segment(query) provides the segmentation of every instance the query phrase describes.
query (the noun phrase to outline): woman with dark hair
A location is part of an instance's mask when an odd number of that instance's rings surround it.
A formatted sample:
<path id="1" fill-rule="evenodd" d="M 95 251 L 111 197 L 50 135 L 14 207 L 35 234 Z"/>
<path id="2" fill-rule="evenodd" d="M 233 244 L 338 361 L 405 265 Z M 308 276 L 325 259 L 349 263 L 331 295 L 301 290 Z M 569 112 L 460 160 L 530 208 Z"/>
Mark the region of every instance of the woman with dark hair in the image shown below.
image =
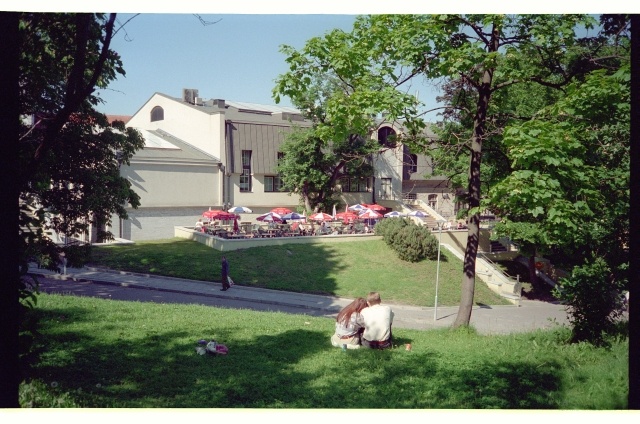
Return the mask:
<path id="1" fill-rule="evenodd" d="M 357 298 L 352 302 L 343 308 L 338 314 L 336 320 L 336 329 L 331 338 L 332 345 L 336 347 L 341 347 L 345 344 L 348 349 L 356 349 L 360 347 L 360 339 L 364 324 L 361 313 L 362 310 L 368 306 L 367 301 L 363 298 Z"/>

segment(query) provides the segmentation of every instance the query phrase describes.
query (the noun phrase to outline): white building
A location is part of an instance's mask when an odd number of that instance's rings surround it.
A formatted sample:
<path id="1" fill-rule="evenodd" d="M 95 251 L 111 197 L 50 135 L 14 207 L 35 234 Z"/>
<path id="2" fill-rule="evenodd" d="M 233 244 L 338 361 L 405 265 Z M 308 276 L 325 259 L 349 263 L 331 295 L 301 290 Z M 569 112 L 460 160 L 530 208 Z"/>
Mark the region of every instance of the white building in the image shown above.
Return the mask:
<path id="1" fill-rule="evenodd" d="M 145 147 L 134 155 L 129 166 L 122 166 L 122 175 L 127 177 L 140 197 L 141 205 L 138 209 L 128 209 L 129 218 L 125 220 L 114 217 L 111 230 L 116 237 L 137 241 L 173 237 L 174 225 L 193 226 L 200 215 L 209 208 L 226 210 L 232 206 L 244 206 L 253 209 L 253 215 L 242 216 L 242 221 L 251 221 L 254 217 L 275 207 L 283 206 L 295 210 L 299 203 L 298 196 L 280 191 L 281 184 L 276 169 L 280 146 L 286 135 L 295 126 L 311 126 L 296 109 L 216 99 L 205 100 L 199 97 L 197 90 L 184 89 L 181 99 L 156 92 L 127 122 L 127 126 L 139 129 L 145 138 Z M 394 209 L 406 198 L 435 201 L 445 207 L 444 194 L 451 195 L 440 179 L 438 184 L 425 184 L 425 175 L 431 175 L 431 165 L 426 156 L 411 154 L 404 145 L 389 146 L 387 142 L 389 136 L 402 130 L 383 123 L 373 137 L 379 140 L 383 149 L 374 159 L 374 177 L 364 182 L 343 181 L 341 199 L 343 203 L 378 203 Z"/>

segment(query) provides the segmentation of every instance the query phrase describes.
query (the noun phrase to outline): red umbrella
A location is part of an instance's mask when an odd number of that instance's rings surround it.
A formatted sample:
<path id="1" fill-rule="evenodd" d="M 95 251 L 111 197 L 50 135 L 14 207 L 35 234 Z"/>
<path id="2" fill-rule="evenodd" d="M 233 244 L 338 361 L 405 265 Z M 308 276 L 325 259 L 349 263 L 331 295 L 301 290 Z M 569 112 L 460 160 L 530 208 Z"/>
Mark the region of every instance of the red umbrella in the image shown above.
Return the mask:
<path id="1" fill-rule="evenodd" d="M 341 220 L 347 223 L 355 220 L 359 218 L 357 214 L 350 212 L 342 212 L 336 214 L 336 219 Z"/>
<path id="2" fill-rule="evenodd" d="M 385 211 L 387 208 L 383 206 L 376 204 L 363 204 L 365 207 L 374 211 Z"/>
<path id="3" fill-rule="evenodd" d="M 330 221 L 334 218 L 330 215 L 322 212 L 317 213 L 309 216 L 308 220 L 319 221 Z"/>
<path id="4" fill-rule="evenodd" d="M 205 211 L 202 215 L 202 216 L 211 220 L 228 220 L 235 219 L 237 215 L 221 210 L 208 210 L 210 211 Z"/>
<path id="5" fill-rule="evenodd" d="M 285 215 L 293 212 L 289 209 L 284 207 L 278 207 L 273 209 L 270 211 L 279 215 Z"/>

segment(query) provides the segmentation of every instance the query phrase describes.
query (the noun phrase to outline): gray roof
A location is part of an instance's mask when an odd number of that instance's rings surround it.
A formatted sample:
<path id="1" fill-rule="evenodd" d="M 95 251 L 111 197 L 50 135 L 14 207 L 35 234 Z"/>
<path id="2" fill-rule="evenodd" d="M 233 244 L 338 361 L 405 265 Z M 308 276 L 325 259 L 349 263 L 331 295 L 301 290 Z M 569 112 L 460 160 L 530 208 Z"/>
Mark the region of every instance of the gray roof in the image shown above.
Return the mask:
<path id="1" fill-rule="evenodd" d="M 196 162 L 216 164 L 221 160 L 181 140 L 162 130 L 147 130 L 136 128 L 143 136 L 145 140 L 145 147 L 134 154 L 132 161 L 139 160 L 156 160 L 160 161 L 167 160 L 182 162 Z"/>

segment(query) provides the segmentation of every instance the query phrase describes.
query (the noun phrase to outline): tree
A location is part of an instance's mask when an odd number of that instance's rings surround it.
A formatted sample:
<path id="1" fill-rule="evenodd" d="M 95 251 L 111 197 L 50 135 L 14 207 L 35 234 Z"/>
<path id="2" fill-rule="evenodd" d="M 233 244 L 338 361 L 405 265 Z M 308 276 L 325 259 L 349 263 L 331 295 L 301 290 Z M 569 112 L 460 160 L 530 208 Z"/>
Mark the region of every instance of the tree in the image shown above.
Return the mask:
<path id="1" fill-rule="evenodd" d="M 278 77 L 273 92 L 276 102 L 280 101 L 281 96 L 288 96 L 294 104 L 312 124 L 312 128 L 299 128 L 288 136 L 281 148 L 284 156 L 280 162 L 278 169 L 286 189 L 300 194 L 306 210 L 328 209 L 332 204 L 331 198 L 341 177 L 364 179 L 374 174 L 369 158 L 382 150 L 380 145 L 369 137 L 380 124 L 379 111 L 391 111 L 394 117 L 401 116 L 415 104 L 415 98 L 395 90 L 393 81 L 398 77 L 384 73 L 376 74 L 363 46 L 356 45 L 357 37 L 339 30 L 334 30 L 322 37 L 311 38 L 300 51 L 285 45 L 281 50 L 286 55 L 289 71 Z"/>
<path id="2" fill-rule="evenodd" d="M 615 72 L 603 69 L 590 72 L 583 81 L 576 81 L 567 88 L 567 95 L 555 104 L 540 111 L 533 120 L 509 126 L 505 131 L 504 140 L 513 169 L 510 175 L 490 189 L 487 203 L 504 218 L 495 230 L 518 241 L 523 240 L 554 258 L 555 263 L 572 270 L 572 277 L 563 281 L 558 295 L 570 306 L 575 340 L 602 343 L 603 330 L 611 327 L 620 293 L 628 284 L 629 247 L 630 101 L 630 68 L 624 51 L 621 56 L 623 65 Z M 593 279 L 584 279 L 593 270 Z M 524 234 L 522 227 L 530 230 Z"/>
<path id="3" fill-rule="evenodd" d="M 12 201 L 6 203 L 21 206 L 17 221 L 7 220 L 1 224 L 8 233 L 18 231 L 16 256 L 8 267 L 21 271 L 23 277 L 30 259 L 38 258 L 42 264 L 52 268 L 58 265 L 61 253 L 71 253 L 68 248 L 55 245 L 46 234 L 50 229 L 69 236 L 76 236 L 86 231 L 90 223 L 100 227 L 108 226 L 113 213 L 126 218 L 125 202 L 137 207 L 139 199 L 128 181 L 119 175 L 119 165 L 128 162 L 135 151 L 143 146 L 143 140 L 137 131 L 124 128 L 122 121 L 110 126 L 105 116 L 93 109 L 101 100 L 93 94 L 96 87 L 105 87 L 119 74 L 124 74 L 119 56 L 108 47 L 114 34 L 115 14 L 51 14 L 21 13 L 11 15 L 7 31 L 12 30 L 20 56 L 12 57 L 6 52 L 8 62 L 17 70 L 9 82 L 20 88 L 18 102 L 8 106 L 8 121 L 21 124 L 18 133 L 7 132 L 6 144 L 12 144 L 17 149 L 4 159 L 14 162 Z M 17 275 L 2 287 L 1 299 L 7 302 L 7 310 L 15 312 L 26 305 L 18 302 L 18 297 L 33 299 L 27 280 Z M 3 406 L 17 407 L 17 395 L 20 376 L 19 366 L 7 371 L 7 379 L 3 378 Z M 8 345 L 6 364 L 13 365 L 17 360 L 17 328 L 14 322 L 7 322 Z M 103 230 L 99 236 L 106 239 L 112 235 Z"/>
<path id="4" fill-rule="evenodd" d="M 493 133 L 492 98 L 496 93 L 519 84 L 537 84 L 544 87 L 559 88 L 571 81 L 574 72 L 565 58 L 573 57 L 576 46 L 575 30 L 578 25 L 591 26 L 594 21 L 590 17 L 575 15 L 441 15 L 431 16 L 399 15 L 377 15 L 357 18 L 352 33 L 333 32 L 336 36 L 313 40 L 314 49 L 290 56 L 290 63 L 303 58 L 306 65 L 334 75 L 349 88 L 347 97 L 337 97 L 331 115 L 334 122 L 344 122 L 348 117 L 366 114 L 385 113 L 391 120 L 402 119 L 408 134 L 401 140 L 416 149 L 428 150 L 431 143 L 421 136 L 420 129 L 426 125 L 418 113 L 415 98 L 399 90 L 414 78 L 443 79 L 459 84 L 452 102 L 444 107 L 463 117 L 463 137 L 457 140 L 457 148 L 468 153 L 466 202 L 468 206 L 468 240 L 464 257 L 461 300 L 454 327 L 469 325 L 473 303 L 476 261 L 479 239 L 479 218 L 481 194 L 481 171 L 484 142 L 497 134 Z M 296 81 L 296 93 L 311 82 L 308 71 L 297 67 L 290 74 L 290 80 Z M 442 126 L 446 130 L 449 124 L 445 121 Z M 336 58 L 333 62 L 326 57 Z"/>

